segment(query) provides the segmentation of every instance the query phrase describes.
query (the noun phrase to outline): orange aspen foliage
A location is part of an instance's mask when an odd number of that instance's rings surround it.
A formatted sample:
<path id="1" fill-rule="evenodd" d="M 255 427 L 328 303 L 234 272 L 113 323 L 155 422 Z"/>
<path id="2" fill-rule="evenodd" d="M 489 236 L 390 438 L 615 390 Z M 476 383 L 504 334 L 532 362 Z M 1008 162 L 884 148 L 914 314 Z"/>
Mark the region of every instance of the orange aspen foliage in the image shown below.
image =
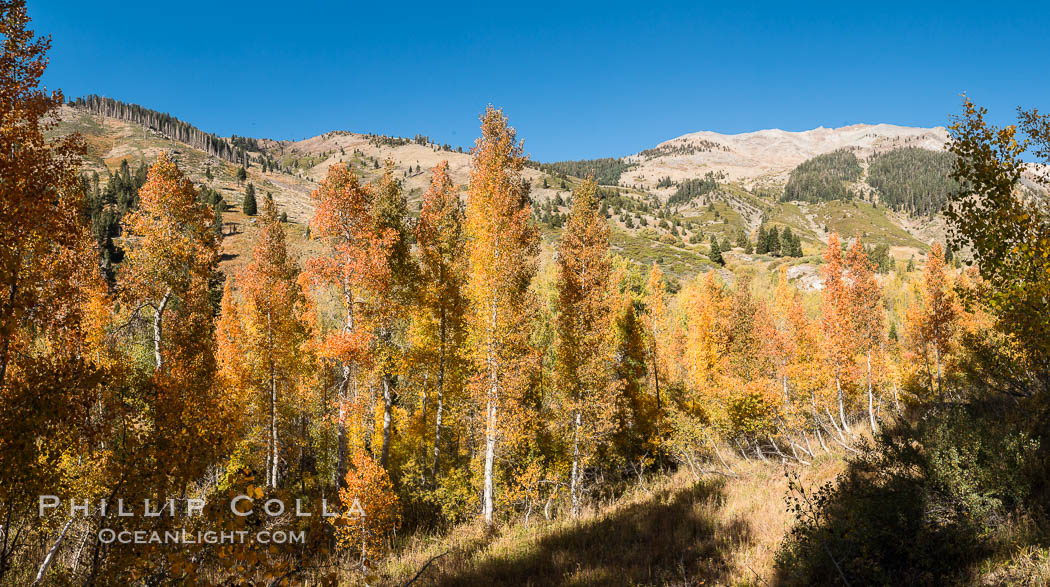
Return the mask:
<path id="1" fill-rule="evenodd" d="M 432 368 L 434 380 L 435 406 L 433 429 L 433 444 L 430 471 L 431 479 L 436 481 L 441 466 L 443 427 L 448 426 L 446 419 L 447 401 L 458 401 L 464 374 L 464 365 L 462 349 L 466 334 L 464 319 L 466 304 L 463 291 L 465 277 L 463 220 L 464 210 L 448 173 L 448 163 L 443 161 L 434 170 L 430 189 L 423 196 L 420 218 L 415 230 L 420 262 L 420 292 L 415 324 L 417 353 L 420 357 L 419 364 Z M 423 427 L 427 426 L 426 402 L 424 399 L 421 417 Z M 428 433 L 421 430 L 421 437 L 425 439 Z"/>
<path id="2" fill-rule="evenodd" d="M 339 499 L 345 509 L 344 513 L 335 520 L 339 545 L 348 550 L 351 556 L 357 556 L 363 573 L 368 574 L 369 563 L 376 562 L 389 549 L 390 541 L 401 522 L 400 503 L 386 469 L 362 450 L 357 450 L 352 457 L 352 468 L 346 475 L 344 488 L 339 490 Z"/>
<path id="3" fill-rule="evenodd" d="M 567 417 L 571 448 L 570 492 L 572 515 L 580 514 L 583 469 L 588 466 L 612 428 L 617 390 L 614 385 L 613 358 L 615 350 L 614 318 L 610 285 L 611 265 L 608 249 L 609 228 L 599 209 L 597 181 L 589 179 L 574 191 L 572 211 L 559 245 L 557 260 L 557 279 L 556 352 L 557 356 L 556 383 L 563 406 L 561 416 Z"/>
<path id="4" fill-rule="evenodd" d="M 131 310 L 131 320 L 136 320 L 145 310 L 152 353 L 153 380 L 158 390 L 149 399 L 153 403 L 153 443 L 158 453 L 158 474 L 171 480 L 175 487 L 197 477 L 224 449 L 232 439 L 226 434 L 232 409 L 229 395 L 215 387 L 215 360 L 210 283 L 218 261 L 218 251 L 211 208 L 197 200 L 197 192 L 166 153 L 160 153 L 139 193 L 139 208 L 125 216 L 124 225 L 128 251 L 118 276 L 119 293 Z"/>
<path id="5" fill-rule="evenodd" d="M 833 374 L 837 398 L 840 423 L 845 430 L 849 430 L 845 414 L 845 400 L 843 390 L 843 379 L 847 378 L 853 364 L 854 338 L 851 321 L 851 310 L 841 246 L 838 233 L 831 233 L 824 255 L 824 287 L 822 292 L 821 321 L 824 344 L 824 354 Z"/>
<path id="6" fill-rule="evenodd" d="M 387 254 L 396 236 L 391 232 L 376 238 L 373 211 L 374 190 L 369 186 L 361 184 L 357 175 L 343 163 L 331 166 L 328 175 L 311 195 L 317 208 L 311 224 L 315 235 L 326 243 L 330 250 L 327 254 L 309 259 L 302 277 L 305 289 L 322 287 L 334 289 L 342 306 L 340 323 L 337 328 L 317 331 L 316 350 L 319 357 L 335 362 L 340 370 L 336 403 L 337 449 L 337 480 L 341 483 L 345 475 L 349 441 L 362 442 L 368 423 L 368 398 L 358 389 L 361 372 L 371 368 L 372 358 L 370 351 L 374 335 L 365 307 L 368 292 L 388 282 L 390 269 L 387 263 Z"/>
<path id="7" fill-rule="evenodd" d="M 867 379 L 866 378 L 869 419 L 869 423 L 873 434 L 876 428 L 874 408 L 872 353 L 882 348 L 885 313 L 882 301 L 882 289 L 877 280 L 859 236 L 848 251 L 846 257 L 849 279 L 847 290 L 848 306 L 851 330 L 855 338 L 855 349 L 865 355 Z"/>
<path id="8" fill-rule="evenodd" d="M 39 84 L 46 67 L 50 38 L 38 38 L 30 29 L 24 2 L 4 2 L 0 7 L 0 36 L 3 40 L 0 62 L 0 521 L 0 584 L 18 584 L 12 564 L 28 544 L 58 545 L 64 533 L 39 516 L 34 505 L 39 494 L 58 493 L 64 498 L 90 495 L 113 452 L 97 440 L 110 415 L 95 409 L 103 393 L 102 387 L 113 364 L 103 337 L 110 320 L 110 302 L 97 266 L 84 260 L 98 257 L 81 215 L 83 194 L 76 168 L 84 151 L 83 140 L 75 134 L 59 139 L 47 138 L 57 122 L 62 93 L 47 93 Z"/>
<path id="9" fill-rule="evenodd" d="M 466 211 L 467 256 L 468 266 L 465 294 L 469 302 L 468 325 L 470 354 L 476 369 L 473 387 L 478 404 L 482 406 L 485 438 L 482 497 L 483 517 L 490 525 L 493 521 L 496 447 L 498 440 L 509 432 L 508 415 L 527 419 L 528 413 L 518 409 L 529 385 L 531 352 L 528 344 L 529 320 L 534 303 L 527 289 L 535 270 L 540 236 L 530 221 L 531 211 L 527 185 L 520 176 L 526 159 L 512 129 L 501 111 L 490 106 L 482 117 L 482 135 L 475 144 Z"/>
<path id="10" fill-rule="evenodd" d="M 76 319 L 61 294 L 73 292 L 80 282 L 67 283 L 60 277 L 70 271 L 69 259 L 62 259 L 63 250 L 84 249 L 85 230 L 80 215 L 82 196 L 76 169 L 84 147 L 81 137 L 74 134 L 62 139 L 50 140 L 44 134 L 57 124 L 57 110 L 63 99 L 61 93 L 47 94 L 38 84 L 48 62 L 49 38 L 38 38 L 26 27 L 29 21 L 24 5 L 17 2 L 0 7 L 0 34 L 3 38 L 3 65 L 0 69 L 0 226 L 0 388 L 5 384 L 13 356 L 23 355 L 32 341 L 24 333 L 31 319 L 48 330 L 65 329 L 61 319 Z M 46 305 L 49 311 L 38 315 L 36 310 Z"/>
<path id="11" fill-rule="evenodd" d="M 685 404 L 689 412 L 697 415 L 704 414 L 711 417 L 723 412 L 728 396 L 725 380 L 729 370 L 728 351 L 728 327 L 727 318 L 730 307 L 721 283 L 717 281 L 712 270 L 702 276 L 698 276 L 685 292 L 684 301 L 687 321 L 683 359 L 686 371 L 688 386 L 691 392 Z"/>
<path id="12" fill-rule="evenodd" d="M 282 405 L 297 387 L 303 365 L 302 349 L 306 336 L 306 329 L 299 316 L 304 299 L 298 281 L 298 267 L 288 252 L 284 229 L 278 218 L 273 199 L 265 200 L 261 220 L 264 225 L 257 237 L 251 260 L 240 274 L 240 302 L 236 308 L 224 291 L 223 312 L 219 322 L 219 341 L 228 341 L 237 347 L 235 352 L 220 348 L 220 359 L 238 366 L 234 369 L 241 375 L 244 388 L 252 392 L 257 413 L 266 416 L 255 419 L 266 436 L 266 473 L 265 482 L 268 487 L 277 487 L 279 478 L 280 448 L 278 437 L 278 422 Z M 227 311 L 233 312 L 236 324 L 228 323 Z"/>
<path id="13" fill-rule="evenodd" d="M 943 395 L 942 381 L 942 362 L 949 353 L 961 314 L 955 294 L 952 276 L 946 269 L 944 250 L 940 243 L 935 243 L 930 252 L 922 276 L 922 282 L 916 286 L 916 297 L 914 303 L 908 308 L 906 316 L 906 336 L 913 353 L 921 357 L 923 362 L 928 365 L 932 352 L 934 362 L 933 369 L 927 371 L 931 386 L 936 386 L 938 395 Z"/>
<path id="14" fill-rule="evenodd" d="M 165 370 L 165 358 L 185 348 L 195 347 L 195 335 L 210 330 L 210 313 L 209 282 L 218 261 L 218 248 L 213 228 L 213 216 L 210 207 L 198 201 L 196 190 L 166 153 L 162 152 L 149 171 L 148 180 L 139 191 L 139 208 L 125 216 L 123 225 L 131 245 L 119 277 L 123 296 L 138 309 L 150 309 L 152 314 L 154 368 L 159 374 Z"/>
<path id="15" fill-rule="evenodd" d="M 772 308 L 764 312 L 765 318 L 760 325 L 765 354 L 772 360 L 775 366 L 776 376 L 780 384 L 782 396 L 782 408 L 793 424 L 797 413 L 789 387 L 789 366 L 794 362 L 797 355 L 797 342 L 792 335 L 790 319 L 793 307 L 800 303 L 797 290 L 790 285 L 787 278 L 785 265 L 778 269 L 778 281 L 773 293 Z"/>

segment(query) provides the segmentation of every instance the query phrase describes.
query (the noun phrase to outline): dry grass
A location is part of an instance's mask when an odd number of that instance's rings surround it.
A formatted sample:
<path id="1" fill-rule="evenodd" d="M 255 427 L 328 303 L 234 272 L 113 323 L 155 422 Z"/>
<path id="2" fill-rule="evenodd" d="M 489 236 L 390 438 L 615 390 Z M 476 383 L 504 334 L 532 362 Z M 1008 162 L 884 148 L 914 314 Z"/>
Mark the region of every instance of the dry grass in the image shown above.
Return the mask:
<path id="1" fill-rule="evenodd" d="M 640 484 L 614 503 L 601 507 L 577 520 L 535 521 L 529 526 L 519 523 L 488 531 L 480 523 L 458 527 L 444 537 L 411 537 L 399 554 L 377 570 L 383 584 L 404 584 L 434 558 L 414 585 L 641 585 L 766 584 L 772 575 L 775 552 L 794 520 L 785 508 L 784 499 L 787 484 L 782 463 L 730 461 L 735 477 L 712 472 L 697 479 L 684 471 Z M 803 482 L 809 485 L 824 483 L 842 469 L 842 458 L 830 455 L 799 471 Z"/>
<path id="2" fill-rule="evenodd" d="M 1013 585 L 1036 586 L 1044 587 L 1050 584 L 1050 549 L 1028 545 L 1017 549 L 1015 553 L 1006 560 L 990 562 L 977 581 L 978 585 Z"/>

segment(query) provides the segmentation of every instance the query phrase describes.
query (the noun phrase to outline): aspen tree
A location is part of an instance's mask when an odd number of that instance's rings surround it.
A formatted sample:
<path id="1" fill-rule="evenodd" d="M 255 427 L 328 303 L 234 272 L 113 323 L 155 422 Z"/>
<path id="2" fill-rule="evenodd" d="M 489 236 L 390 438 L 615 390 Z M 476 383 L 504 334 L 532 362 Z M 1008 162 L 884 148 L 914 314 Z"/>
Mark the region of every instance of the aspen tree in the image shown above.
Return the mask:
<path id="1" fill-rule="evenodd" d="M 504 428 L 500 411 L 520 398 L 528 384 L 525 363 L 529 353 L 528 346 L 529 318 L 534 304 L 528 291 L 530 281 L 535 272 L 539 241 L 537 230 L 530 222 L 531 212 L 528 188 L 521 175 L 526 160 L 521 143 L 516 142 L 516 134 L 501 111 L 490 106 L 482 116 L 482 134 L 472 151 L 473 164 L 471 172 L 466 211 L 467 256 L 468 266 L 465 292 L 470 305 L 468 316 L 469 346 L 476 371 L 474 386 L 479 405 L 483 406 L 484 438 L 484 454 L 482 500 L 483 516 L 487 524 L 493 523 L 496 447 Z"/>
<path id="2" fill-rule="evenodd" d="M 864 353 L 866 361 L 869 423 L 873 434 L 876 428 L 874 409 L 872 361 L 872 351 L 881 348 L 884 324 L 884 308 L 882 302 L 882 289 L 877 280 L 860 238 L 857 238 L 846 254 L 846 263 L 849 279 L 846 292 L 849 312 L 850 329 L 855 339 L 856 348 Z"/>
<path id="3" fill-rule="evenodd" d="M 577 517 L 580 513 L 583 471 L 611 428 L 611 416 L 615 411 L 615 390 L 613 384 L 614 327 L 610 291 L 611 264 L 608 254 L 609 229 L 604 217 L 600 215 L 596 181 L 592 177 L 574 191 L 572 209 L 558 249 L 556 350 L 557 358 L 557 384 L 570 422 L 571 452 L 570 494 L 572 514 Z"/>
<path id="4" fill-rule="evenodd" d="M 330 250 L 327 254 L 309 259 L 303 277 L 307 286 L 333 288 L 342 306 L 340 322 L 337 328 L 327 331 L 318 331 L 316 344 L 318 355 L 336 363 L 340 372 L 336 402 L 337 452 L 336 479 L 341 485 L 345 479 L 349 447 L 348 420 L 356 434 L 366 426 L 363 418 L 368 406 L 358 388 L 360 373 L 371 368 L 373 358 L 371 352 L 374 334 L 365 309 L 367 292 L 389 282 L 388 250 L 393 246 L 395 235 L 390 231 L 377 238 L 372 208 L 374 196 L 373 187 L 362 184 L 353 170 L 340 163 L 329 168 L 328 174 L 311 196 L 316 204 L 315 215 L 311 223 L 315 235 L 326 243 Z"/>
<path id="5" fill-rule="evenodd" d="M 436 366 L 436 405 L 430 475 L 435 481 L 440 471 L 442 434 L 445 416 L 447 391 L 459 387 L 462 376 L 462 345 L 465 337 L 464 260 L 463 209 L 448 172 L 448 164 L 444 161 L 434 168 L 430 189 L 423 196 L 420 217 L 415 230 L 420 262 L 420 293 L 417 323 L 421 331 L 419 346 L 422 353 L 433 358 L 432 364 Z"/>
<path id="6" fill-rule="evenodd" d="M 851 365 L 853 358 L 853 334 L 851 328 L 851 315 L 840 240 L 837 233 L 832 233 L 829 237 L 824 256 L 824 287 L 822 291 L 821 322 L 824 336 L 825 356 L 833 372 L 838 404 L 839 419 L 844 432 L 851 432 L 845 414 L 845 401 L 842 386 L 842 381 Z"/>

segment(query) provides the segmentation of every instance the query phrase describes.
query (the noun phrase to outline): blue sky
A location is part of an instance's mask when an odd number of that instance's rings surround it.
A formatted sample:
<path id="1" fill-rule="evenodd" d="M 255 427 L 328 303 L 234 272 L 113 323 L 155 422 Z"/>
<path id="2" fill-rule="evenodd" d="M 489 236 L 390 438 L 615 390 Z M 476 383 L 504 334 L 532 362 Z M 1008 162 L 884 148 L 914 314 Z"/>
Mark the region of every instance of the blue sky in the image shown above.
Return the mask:
<path id="1" fill-rule="evenodd" d="M 52 61 L 44 82 L 70 96 L 98 93 L 170 113 L 210 132 L 294 140 L 336 129 L 410 136 L 421 132 L 440 142 L 469 146 L 478 132 L 477 115 L 490 103 L 503 107 L 534 159 L 545 161 L 626 155 L 688 132 L 704 130 L 732 133 L 769 128 L 792 130 L 881 122 L 921 126 L 943 125 L 958 108 L 962 91 L 992 111 L 994 121 L 1009 121 L 1016 106 L 1050 108 L 1050 19 L 1045 7 L 1004 2 L 734 3 L 613 1 L 564 5 L 542 2 L 420 3 L 374 0 L 363 2 L 112 2 L 103 6 L 81 0 L 28 2 L 34 30 L 53 35 Z"/>

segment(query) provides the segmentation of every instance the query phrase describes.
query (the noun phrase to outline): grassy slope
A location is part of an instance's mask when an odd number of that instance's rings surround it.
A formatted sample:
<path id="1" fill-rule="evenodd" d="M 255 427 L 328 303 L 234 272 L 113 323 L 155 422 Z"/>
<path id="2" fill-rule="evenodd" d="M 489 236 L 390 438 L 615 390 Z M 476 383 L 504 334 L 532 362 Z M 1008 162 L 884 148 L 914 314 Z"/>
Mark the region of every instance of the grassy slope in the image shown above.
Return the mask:
<path id="1" fill-rule="evenodd" d="M 460 526 L 444 537 L 410 537 L 397 555 L 377 570 L 381 584 L 402 584 L 413 577 L 430 559 L 446 552 L 425 570 L 415 585 L 675 585 L 764 583 L 772 574 L 775 554 L 781 540 L 794 521 L 783 500 L 787 487 L 783 464 L 731 460 L 734 477 L 711 473 L 696 478 L 684 471 L 642 482 L 619 500 L 587 513 L 579 520 L 545 521 L 538 511 L 527 526 L 520 520 L 489 533 L 479 524 Z M 799 468 L 803 483 L 813 487 L 832 479 L 843 467 L 840 455 L 819 456 L 811 467 Z"/>

